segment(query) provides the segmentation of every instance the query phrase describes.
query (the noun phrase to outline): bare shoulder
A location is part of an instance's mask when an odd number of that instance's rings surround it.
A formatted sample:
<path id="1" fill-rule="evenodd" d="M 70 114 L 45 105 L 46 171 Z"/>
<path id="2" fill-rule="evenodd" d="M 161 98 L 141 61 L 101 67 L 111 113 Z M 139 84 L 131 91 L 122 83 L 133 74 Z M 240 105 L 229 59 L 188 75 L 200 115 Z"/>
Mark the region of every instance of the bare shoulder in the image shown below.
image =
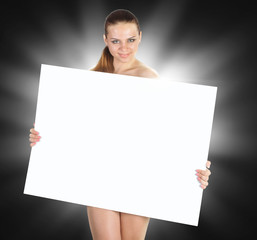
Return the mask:
<path id="1" fill-rule="evenodd" d="M 137 76 L 147 78 L 158 78 L 159 76 L 157 72 L 153 69 L 146 65 L 142 63 L 140 63 L 140 67 L 139 65 L 137 72 Z"/>

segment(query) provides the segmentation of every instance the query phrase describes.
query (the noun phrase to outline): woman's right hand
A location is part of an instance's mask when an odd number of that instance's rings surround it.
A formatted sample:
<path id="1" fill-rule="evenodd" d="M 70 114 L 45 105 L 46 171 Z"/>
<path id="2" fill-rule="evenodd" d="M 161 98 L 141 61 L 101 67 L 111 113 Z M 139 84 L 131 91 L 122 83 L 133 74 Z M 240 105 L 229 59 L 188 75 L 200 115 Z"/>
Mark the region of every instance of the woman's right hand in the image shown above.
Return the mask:
<path id="1" fill-rule="evenodd" d="M 30 131 L 29 139 L 30 143 L 31 148 L 32 147 L 36 145 L 36 143 L 40 141 L 41 136 L 39 136 L 39 132 L 38 132 L 33 128 L 31 128 Z"/>

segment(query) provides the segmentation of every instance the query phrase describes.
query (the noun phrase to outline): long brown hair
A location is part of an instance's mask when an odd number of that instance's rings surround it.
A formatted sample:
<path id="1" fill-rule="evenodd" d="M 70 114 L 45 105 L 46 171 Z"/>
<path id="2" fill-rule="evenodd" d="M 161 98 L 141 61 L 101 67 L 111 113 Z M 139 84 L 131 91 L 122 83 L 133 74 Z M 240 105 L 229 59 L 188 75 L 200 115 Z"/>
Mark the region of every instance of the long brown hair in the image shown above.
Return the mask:
<path id="1" fill-rule="evenodd" d="M 138 20 L 134 14 L 127 10 L 123 9 L 119 9 L 112 12 L 106 17 L 104 26 L 105 30 L 105 36 L 107 37 L 108 32 L 107 30 L 109 25 L 113 25 L 122 22 L 136 23 L 137 27 L 140 34 L 140 28 Z M 106 46 L 103 50 L 101 57 L 98 62 L 96 66 L 92 69 L 90 70 L 95 71 L 96 71 L 112 73 L 114 72 L 113 59 L 113 57 L 110 52 L 108 47 Z"/>

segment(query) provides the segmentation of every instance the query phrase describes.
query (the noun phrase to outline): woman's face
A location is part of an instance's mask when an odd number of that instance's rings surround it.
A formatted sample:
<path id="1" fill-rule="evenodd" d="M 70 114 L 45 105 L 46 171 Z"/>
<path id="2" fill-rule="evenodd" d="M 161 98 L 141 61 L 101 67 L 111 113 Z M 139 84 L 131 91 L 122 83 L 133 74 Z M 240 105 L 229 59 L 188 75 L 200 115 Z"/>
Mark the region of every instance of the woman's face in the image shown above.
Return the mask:
<path id="1" fill-rule="evenodd" d="M 134 23 L 129 23 L 121 22 L 116 24 L 108 26 L 107 32 L 108 30 L 108 33 L 106 37 L 104 34 L 104 40 L 109 49 L 110 52 L 114 58 L 115 61 L 121 62 L 125 63 L 130 61 L 133 60 L 138 48 L 138 46 L 141 40 L 141 31 L 139 35 L 137 25 Z"/>

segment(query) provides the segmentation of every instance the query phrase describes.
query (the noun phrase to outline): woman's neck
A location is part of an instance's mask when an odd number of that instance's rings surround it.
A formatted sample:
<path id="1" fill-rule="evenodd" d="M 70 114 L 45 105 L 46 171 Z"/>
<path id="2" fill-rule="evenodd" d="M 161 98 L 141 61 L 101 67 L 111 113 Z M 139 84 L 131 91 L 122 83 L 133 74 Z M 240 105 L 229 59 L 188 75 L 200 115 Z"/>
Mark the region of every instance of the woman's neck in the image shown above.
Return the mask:
<path id="1" fill-rule="evenodd" d="M 133 58 L 130 62 L 124 63 L 117 61 L 116 62 L 114 58 L 113 64 L 114 68 L 114 73 L 118 74 L 122 74 L 127 72 L 127 71 L 131 70 L 137 66 L 138 64 L 139 66 L 139 61 L 135 58 Z"/>

